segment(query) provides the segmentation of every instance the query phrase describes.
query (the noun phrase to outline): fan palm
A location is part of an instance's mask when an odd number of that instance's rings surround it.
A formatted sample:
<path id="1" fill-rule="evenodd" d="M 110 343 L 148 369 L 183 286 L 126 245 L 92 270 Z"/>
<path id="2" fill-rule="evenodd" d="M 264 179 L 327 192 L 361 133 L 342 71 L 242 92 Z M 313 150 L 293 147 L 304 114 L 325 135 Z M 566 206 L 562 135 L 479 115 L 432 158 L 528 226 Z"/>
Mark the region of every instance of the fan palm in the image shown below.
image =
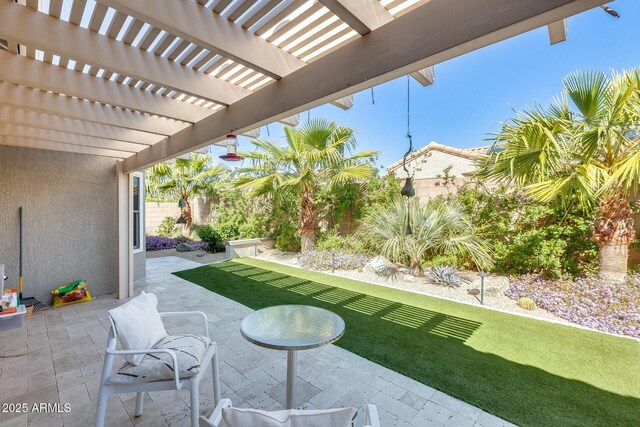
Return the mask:
<path id="1" fill-rule="evenodd" d="M 640 141 L 638 129 L 640 122 L 640 73 L 636 70 L 613 73 L 609 76 L 602 72 L 575 72 L 565 76 L 563 94 L 546 108 L 538 107 L 522 113 L 504 125 L 495 138 L 492 149 L 479 174 L 491 179 L 521 186 L 536 200 L 546 202 L 558 199 L 568 208 L 595 209 L 598 213 L 592 227 L 593 238 L 599 246 L 599 277 L 608 280 L 623 280 L 627 269 L 628 247 L 635 237 L 629 194 L 637 188 L 640 177 Z"/>
<path id="2" fill-rule="evenodd" d="M 192 198 L 199 195 L 211 196 L 218 190 L 216 185 L 228 169 L 222 165 L 213 166 L 209 155 L 200 155 L 196 153 L 188 157 L 175 159 L 174 163 L 162 163 L 152 166 L 149 171 L 147 181 L 148 194 L 158 193 L 181 200 L 184 205 L 182 212 L 187 232 L 191 229 L 193 220 L 191 202 Z"/>
<path id="3" fill-rule="evenodd" d="M 484 269 L 492 266 L 490 246 L 482 239 L 474 235 L 472 225 L 458 208 L 445 205 L 423 204 L 418 200 L 413 200 L 408 204 L 399 199 L 388 205 L 378 207 L 365 219 L 358 232 L 361 236 L 376 242 L 381 253 L 393 261 L 400 262 L 408 260 L 413 274 L 417 276 L 424 276 L 422 261 L 425 257 L 449 254 L 469 257 L 478 268 Z M 410 226 L 413 233 L 407 234 L 407 217 L 411 220 Z"/>
<path id="4" fill-rule="evenodd" d="M 250 190 L 253 195 L 273 198 L 275 202 L 286 192 L 294 192 L 299 195 L 299 231 L 301 235 L 301 252 L 307 252 L 315 246 L 315 238 L 318 226 L 320 206 L 315 197 L 319 189 L 323 186 L 337 187 L 356 182 L 361 182 L 375 175 L 375 169 L 370 161 L 379 153 L 369 150 L 351 154 L 356 145 L 353 130 L 322 119 L 315 119 L 298 128 L 284 127 L 286 146 L 281 146 L 274 142 L 254 139 L 255 151 L 241 154 L 252 162 L 251 166 L 242 168 L 236 183 L 239 187 Z"/>

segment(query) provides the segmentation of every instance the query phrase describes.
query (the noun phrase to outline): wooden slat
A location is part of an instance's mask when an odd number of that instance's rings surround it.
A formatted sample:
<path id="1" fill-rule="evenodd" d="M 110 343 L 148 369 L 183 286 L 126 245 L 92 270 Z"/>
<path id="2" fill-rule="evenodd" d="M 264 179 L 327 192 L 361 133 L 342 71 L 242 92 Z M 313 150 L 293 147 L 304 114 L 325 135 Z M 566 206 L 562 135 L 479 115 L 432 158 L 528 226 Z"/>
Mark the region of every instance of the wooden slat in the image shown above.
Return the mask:
<path id="1" fill-rule="evenodd" d="M 292 29 L 301 23 L 315 13 L 319 12 L 324 6 L 322 4 L 316 3 L 308 9 L 302 13 L 294 19 L 278 28 L 278 30 L 273 32 L 267 39 L 267 41 L 272 42 Z"/>
<path id="2" fill-rule="evenodd" d="M 245 0 L 242 4 L 235 9 L 228 17 L 229 20 L 233 22 L 235 21 L 243 15 L 255 2 L 256 1 L 250 0 Z"/>
<path id="3" fill-rule="evenodd" d="M 214 12 L 219 14 L 223 12 L 225 8 L 229 6 L 233 0 L 221 0 L 216 6 L 213 10 Z"/>
<path id="4" fill-rule="evenodd" d="M 101 27 L 106 14 L 109 8 L 100 4 L 96 4 L 89 24 L 89 28 L 91 31 L 98 32 Z"/>
<path id="5" fill-rule="evenodd" d="M 102 138 L 145 145 L 148 146 L 160 141 L 165 136 L 112 126 L 85 121 L 29 110 L 15 108 L 7 106 L 0 106 L 0 122 L 18 124 L 26 126 L 80 135 L 97 137 Z"/>
<path id="6" fill-rule="evenodd" d="M 199 55 L 206 50 L 206 49 L 196 46 L 195 46 L 189 54 L 184 57 L 181 61 L 181 65 L 186 65 Z"/>
<path id="7" fill-rule="evenodd" d="M 161 30 L 156 28 L 151 28 L 141 42 L 139 46 L 139 48 L 146 51 L 157 37 L 160 34 Z"/>
<path id="8" fill-rule="evenodd" d="M 75 25 L 80 25 L 85 9 L 87 0 L 74 0 L 73 3 L 70 15 L 70 19 L 69 22 Z"/>
<path id="9" fill-rule="evenodd" d="M 75 145 L 66 144 L 55 142 L 8 136 L 0 137 L 0 145 L 4 145 L 29 148 L 68 152 L 121 159 L 128 157 L 132 154 L 131 153 L 114 150 L 108 150 L 100 148 Z"/>
<path id="10" fill-rule="evenodd" d="M 107 36 L 113 39 L 115 39 L 120 32 L 128 16 L 120 12 L 116 12 L 115 16 L 114 16 L 106 33 Z"/>
<path id="11" fill-rule="evenodd" d="M 183 40 L 181 42 L 174 46 L 173 50 L 171 51 L 167 57 L 169 60 L 173 61 L 179 56 L 190 46 L 190 42 Z"/>
<path id="12" fill-rule="evenodd" d="M 245 22 L 242 25 L 243 28 L 247 29 L 251 27 L 255 24 L 281 3 L 282 0 L 271 0 L 267 4 L 263 6 L 258 10 L 254 11 L 255 13 Z"/>
<path id="13" fill-rule="evenodd" d="M 62 10 L 63 0 L 50 0 L 49 15 L 54 16 L 52 17 L 60 18 Z"/>
<path id="14" fill-rule="evenodd" d="M 265 33 L 278 24 L 284 19 L 296 10 L 305 4 L 306 0 L 295 0 L 294 2 L 285 8 L 270 19 L 266 22 L 261 25 L 255 32 L 256 35 L 260 36 Z"/>
<path id="15" fill-rule="evenodd" d="M 134 19 L 134 20 L 129 27 L 122 41 L 127 44 L 132 44 L 144 25 L 144 22 Z"/>

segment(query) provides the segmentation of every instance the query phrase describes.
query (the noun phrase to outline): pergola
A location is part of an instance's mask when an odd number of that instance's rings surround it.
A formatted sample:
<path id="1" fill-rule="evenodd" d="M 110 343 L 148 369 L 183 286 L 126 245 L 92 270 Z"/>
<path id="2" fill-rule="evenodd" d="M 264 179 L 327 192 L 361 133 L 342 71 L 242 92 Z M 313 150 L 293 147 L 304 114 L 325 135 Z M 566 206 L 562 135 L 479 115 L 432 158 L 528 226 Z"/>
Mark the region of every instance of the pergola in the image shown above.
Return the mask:
<path id="1" fill-rule="evenodd" d="M 299 112 L 326 103 L 349 109 L 354 93 L 408 73 L 424 86 L 433 82 L 433 65 L 547 24 L 552 44 L 566 39 L 566 18 L 607 2 L 601 0 L 165 0 L 0 0 L 0 144 L 111 157 L 117 160 L 120 184 L 120 291 L 131 285 L 128 190 L 131 172 L 223 140 L 228 133 L 244 134 L 275 121 L 291 122 Z"/>

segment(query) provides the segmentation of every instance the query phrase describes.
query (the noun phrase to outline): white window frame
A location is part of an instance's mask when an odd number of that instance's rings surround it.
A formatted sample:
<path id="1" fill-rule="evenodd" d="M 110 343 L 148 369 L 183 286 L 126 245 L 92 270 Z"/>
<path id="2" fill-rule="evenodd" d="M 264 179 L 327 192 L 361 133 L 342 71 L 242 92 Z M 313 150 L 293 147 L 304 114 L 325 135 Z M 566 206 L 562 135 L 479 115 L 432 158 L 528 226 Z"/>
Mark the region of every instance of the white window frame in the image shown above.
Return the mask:
<path id="1" fill-rule="evenodd" d="M 145 191 L 144 179 L 144 175 L 141 171 L 132 173 L 131 186 L 131 223 L 132 249 L 133 253 L 139 253 L 146 250 L 145 246 L 144 233 L 145 229 L 144 224 Z M 133 245 L 134 220 L 133 197 L 133 190 L 135 178 L 139 178 L 139 210 L 138 210 L 140 222 L 138 232 L 138 240 L 140 243 L 140 247 L 136 249 Z"/>

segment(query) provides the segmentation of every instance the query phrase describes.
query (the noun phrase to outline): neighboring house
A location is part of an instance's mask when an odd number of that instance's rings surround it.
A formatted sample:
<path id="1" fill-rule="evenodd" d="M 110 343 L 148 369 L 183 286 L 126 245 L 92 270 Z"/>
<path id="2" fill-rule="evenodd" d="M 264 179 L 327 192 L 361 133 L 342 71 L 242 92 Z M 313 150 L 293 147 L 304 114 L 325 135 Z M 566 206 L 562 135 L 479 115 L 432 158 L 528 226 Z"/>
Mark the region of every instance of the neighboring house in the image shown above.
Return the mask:
<path id="1" fill-rule="evenodd" d="M 457 192 L 457 187 L 471 181 L 470 174 L 476 170 L 475 162 L 491 148 L 487 146 L 464 149 L 457 148 L 433 142 L 424 147 L 410 154 L 406 160 L 406 167 L 413 179 L 413 184 L 418 198 L 428 199 L 441 195 Z M 387 172 L 401 179 L 407 178 L 407 172 L 403 169 L 404 159 L 401 159 L 387 167 Z"/>

